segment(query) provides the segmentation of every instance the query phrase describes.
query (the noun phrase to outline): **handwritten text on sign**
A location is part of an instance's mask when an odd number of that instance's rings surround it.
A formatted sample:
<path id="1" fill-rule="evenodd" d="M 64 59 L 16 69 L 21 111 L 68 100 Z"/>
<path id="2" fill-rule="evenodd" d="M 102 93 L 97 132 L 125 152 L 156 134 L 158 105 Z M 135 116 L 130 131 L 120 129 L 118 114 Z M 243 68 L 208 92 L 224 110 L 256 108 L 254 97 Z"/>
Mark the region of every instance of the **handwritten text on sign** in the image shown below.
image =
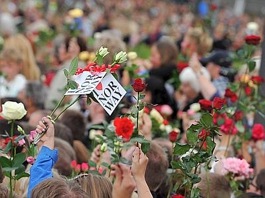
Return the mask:
<path id="1" fill-rule="evenodd" d="M 85 71 L 81 74 L 73 76 L 73 80 L 78 84 L 78 88 L 76 89 L 70 89 L 64 94 L 67 95 L 78 95 L 89 94 L 92 92 L 102 79 L 105 76 L 106 72 L 102 72 L 95 74 L 94 75 L 87 71 Z"/>
<path id="2" fill-rule="evenodd" d="M 103 79 L 97 86 L 94 90 L 93 93 L 94 96 L 101 105 L 110 116 L 115 109 L 126 93 L 126 92 L 122 86 L 119 83 L 113 76 L 113 75 L 109 73 Z"/>

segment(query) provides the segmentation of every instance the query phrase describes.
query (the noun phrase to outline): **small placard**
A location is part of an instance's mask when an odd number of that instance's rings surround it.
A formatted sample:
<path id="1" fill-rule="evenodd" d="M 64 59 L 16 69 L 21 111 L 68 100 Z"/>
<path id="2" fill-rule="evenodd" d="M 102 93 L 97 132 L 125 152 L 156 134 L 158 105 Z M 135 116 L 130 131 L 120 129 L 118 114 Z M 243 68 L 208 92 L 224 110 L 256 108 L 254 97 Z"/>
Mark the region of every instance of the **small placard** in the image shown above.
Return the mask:
<path id="1" fill-rule="evenodd" d="M 106 75 L 102 80 L 96 87 L 93 92 L 93 94 L 96 99 L 110 116 L 112 113 L 118 105 L 126 93 L 126 92 L 122 86 L 120 84 L 113 76 L 113 75 L 109 73 L 109 74 Z"/>
<path id="2" fill-rule="evenodd" d="M 67 95 L 77 95 L 90 94 L 100 82 L 104 76 L 105 76 L 106 72 L 101 72 L 94 74 L 91 73 L 87 71 L 84 71 L 84 72 L 78 75 L 74 75 L 73 78 L 74 81 L 78 84 L 78 88 L 76 89 L 70 89 L 64 94 Z"/>

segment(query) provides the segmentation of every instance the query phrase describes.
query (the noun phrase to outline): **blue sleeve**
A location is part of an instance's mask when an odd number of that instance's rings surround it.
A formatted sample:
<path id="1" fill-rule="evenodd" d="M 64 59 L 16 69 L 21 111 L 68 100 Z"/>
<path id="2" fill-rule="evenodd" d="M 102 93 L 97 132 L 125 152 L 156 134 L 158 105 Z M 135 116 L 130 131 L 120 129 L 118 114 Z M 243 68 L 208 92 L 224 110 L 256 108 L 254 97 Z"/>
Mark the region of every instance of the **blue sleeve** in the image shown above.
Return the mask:
<path id="1" fill-rule="evenodd" d="M 52 150 L 47 147 L 43 146 L 40 151 L 35 162 L 31 168 L 30 170 L 30 174 L 28 192 L 28 198 L 30 198 L 33 188 L 43 181 L 45 180 L 53 177 L 52 173 L 52 169 L 55 163 L 57 162 L 58 158 L 58 150 L 56 149 Z"/>

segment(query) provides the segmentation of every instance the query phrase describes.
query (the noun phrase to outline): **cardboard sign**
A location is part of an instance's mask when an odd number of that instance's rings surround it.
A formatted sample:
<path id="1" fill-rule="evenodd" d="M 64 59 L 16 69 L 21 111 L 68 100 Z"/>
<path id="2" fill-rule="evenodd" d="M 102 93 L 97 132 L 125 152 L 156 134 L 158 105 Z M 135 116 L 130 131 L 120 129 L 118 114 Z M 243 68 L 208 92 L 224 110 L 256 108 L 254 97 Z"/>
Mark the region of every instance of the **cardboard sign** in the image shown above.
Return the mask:
<path id="1" fill-rule="evenodd" d="M 118 105 L 126 93 L 126 92 L 122 86 L 119 83 L 113 76 L 113 75 L 109 73 L 109 74 L 106 75 L 102 80 L 96 87 L 93 92 L 93 95 L 109 115 L 113 114 L 112 113 Z"/>
<path id="2" fill-rule="evenodd" d="M 77 95 L 90 94 L 100 82 L 104 76 L 105 76 L 106 72 L 100 72 L 96 74 L 93 74 L 87 71 L 84 71 L 84 72 L 78 75 L 74 75 L 73 78 L 74 81 L 78 84 L 78 88 L 76 89 L 70 89 L 64 94 L 67 95 Z"/>

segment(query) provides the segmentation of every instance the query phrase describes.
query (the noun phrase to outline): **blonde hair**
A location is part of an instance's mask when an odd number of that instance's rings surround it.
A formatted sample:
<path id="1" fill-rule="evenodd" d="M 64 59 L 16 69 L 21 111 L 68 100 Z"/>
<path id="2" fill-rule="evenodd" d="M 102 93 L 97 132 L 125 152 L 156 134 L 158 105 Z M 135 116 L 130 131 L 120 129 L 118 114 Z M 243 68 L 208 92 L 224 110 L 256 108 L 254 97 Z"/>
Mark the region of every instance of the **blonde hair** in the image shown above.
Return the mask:
<path id="1" fill-rule="evenodd" d="M 75 182 L 66 180 L 61 178 L 52 178 L 43 181 L 34 188 L 31 195 L 31 198 L 84 198 L 89 197 Z"/>
<path id="2" fill-rule="evenodd" d="M 78 183 L 81 187 L 83 191 L 85 191 L 88 195 L 89 197 L 98 198 L 111 198 L 112 196 L 112 185 L 110 181 L 105 177 L 99 175 L 87 174 L 83 174 L 74 178 L 73 180 Z"/>
<path id="3" fill-rule="evenodd" d="M 4 50 L 11 49 L 17 49 L 21 55 L 22 59 L 22 69 L 21 73 L 25 76 L 27 80 L 40 80 L 40 70 L 37 65 L 35 59 L 32 47 L 29 41 L 26 37 L 21 34 L 17 34 L 6 39 L 4 45 Z"/>
<path id="4" fill-rule="evenodd" d="M 21 63 L 22 59 L 21 52 L 20 54 L 18 50 L 14 48 L 15 49 L 6 49 L 1 52 L 0 56 L 0 60 L 3 61 L 8 61 L 13 62 L 18 64 Z"/>
<path id="5" fill-rule="evenodd" d="M 187 36 L 193 40 L 197 46 L 197 53 L 201 56 L 205 55 L 205 54 L 211 50 L 213 42 L 213 40 L 203 29 L 196 27 L 197 28 L 192 28 L 187 32 Z"/>

